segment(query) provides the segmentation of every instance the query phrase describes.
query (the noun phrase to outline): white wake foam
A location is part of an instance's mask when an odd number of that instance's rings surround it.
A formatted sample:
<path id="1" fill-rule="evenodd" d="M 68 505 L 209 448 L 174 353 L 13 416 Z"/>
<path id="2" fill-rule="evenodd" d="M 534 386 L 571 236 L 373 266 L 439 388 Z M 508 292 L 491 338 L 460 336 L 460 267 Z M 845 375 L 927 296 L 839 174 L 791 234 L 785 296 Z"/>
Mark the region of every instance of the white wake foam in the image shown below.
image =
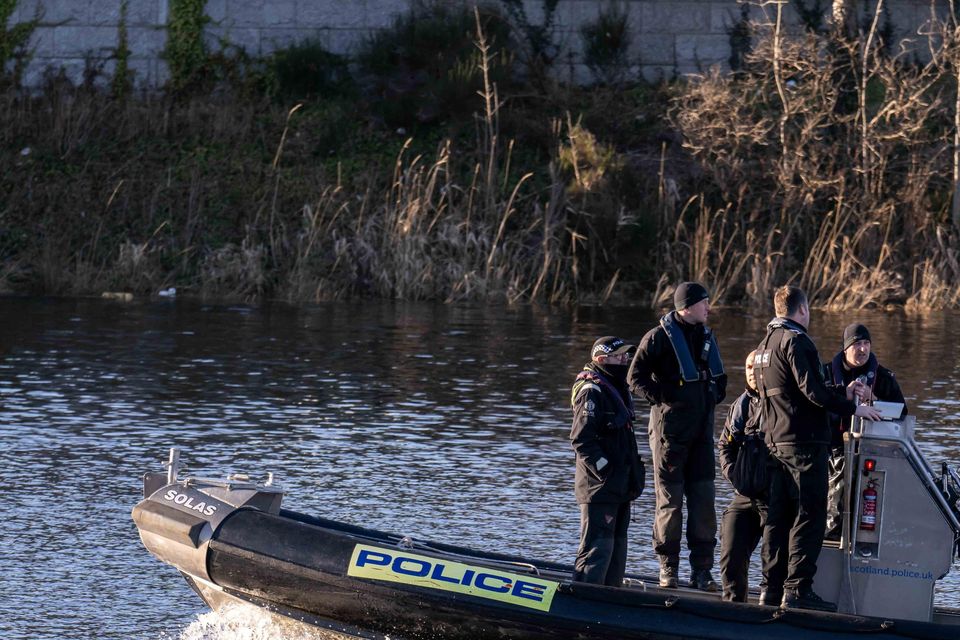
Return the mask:
<path id="1" fill-rule="evenodd" d="M 251 605 L 235 605 L 216 612 L 202 613 L 176 637 L 164 635 L 158 640 L 346 640 L 354 637 L 316 628 L 269 612 Z"/>

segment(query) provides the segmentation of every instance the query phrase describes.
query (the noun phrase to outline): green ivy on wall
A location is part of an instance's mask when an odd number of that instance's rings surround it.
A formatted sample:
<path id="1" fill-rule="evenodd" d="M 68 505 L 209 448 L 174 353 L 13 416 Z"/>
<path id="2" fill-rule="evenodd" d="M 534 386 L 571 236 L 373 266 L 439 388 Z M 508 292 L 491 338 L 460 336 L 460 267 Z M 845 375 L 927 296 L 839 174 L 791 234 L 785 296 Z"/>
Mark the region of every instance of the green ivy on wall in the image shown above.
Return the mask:
<path id="1" fill-rule="evenodd" d="M 117 46 L 114 52 L 114 56 L 116 63 L 111 84 L 112 94 L 117 98 L 123 98 L 129 93 L 131 86 L 128 60 L 129 61 L 130 52 L 127 28 L 128 0 L 123 0 L 120 9 L 120 21 L 118 27 L 118 37 Z"/>
<path id="2" fill-rule="evenodd" d="M 40 19 L 40 13 L 32 20 L 15 24 L 8 30 L 6 27 L 17 4 L 17 0 L 0 0 L 0 78 L 7 78 L 7 65 L 13 59 L 12 79 L 15 84 L 19 84 L 21 74 L 29 57 L 27 45 Z"/>
<path id="3" fill-rule="evenodd" d="M 210 19 L 205 13 L 207 0 L 170 0 L 166 47 L 163 56 L 169 66 L 171 86 L 176 90 L 183 90 L 199 79 L 208 59 L 208 55 L 204 40 L 204 28 Z"/>

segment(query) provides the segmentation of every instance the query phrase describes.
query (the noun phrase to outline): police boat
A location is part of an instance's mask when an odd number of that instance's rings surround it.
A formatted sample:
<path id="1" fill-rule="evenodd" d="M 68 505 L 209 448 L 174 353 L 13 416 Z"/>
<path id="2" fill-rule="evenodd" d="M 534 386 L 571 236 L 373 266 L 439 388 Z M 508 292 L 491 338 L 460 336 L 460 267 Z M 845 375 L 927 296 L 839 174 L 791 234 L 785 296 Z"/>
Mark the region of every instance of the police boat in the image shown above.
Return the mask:
<path id="1" fill-rule="evenodd" d="M 294 512 L 281 507 L 282 491 L 271 479 L 256 483 L 244 474 L 221 480 L 179 476 L 179 450 L 172 449 L 166 471 L 144 475 L 144 498 L 131 512 L 143 543 L 154 556 L 178 569 L 195 592 L 215 611 L 242 602 L 334 632 L 362 638 L 393 639 L 655 639 L 696 638 L 741 640 L 745 637 L 807 640 L 852 637 L 950 639 L 960 638 L 960 610 L 933 607 L 935 583 L 948 572 L 960 538 L 960 476 L 944 465 L 937 477 L 913 444 L 913 417 L 906 420 L 864 424 L 847 439 L 848 487 L 854 487 L 840 543 L 825 543 L 815 583 L 818 593 L 839 603 L 839 613 L 779 609 L 751 603 L 725 603 L 717 595 L 686 589 L 659 589 L 656 576 L 629 575 L 619 588 L 571 582 L 572 566 L 423 541 Z"/>

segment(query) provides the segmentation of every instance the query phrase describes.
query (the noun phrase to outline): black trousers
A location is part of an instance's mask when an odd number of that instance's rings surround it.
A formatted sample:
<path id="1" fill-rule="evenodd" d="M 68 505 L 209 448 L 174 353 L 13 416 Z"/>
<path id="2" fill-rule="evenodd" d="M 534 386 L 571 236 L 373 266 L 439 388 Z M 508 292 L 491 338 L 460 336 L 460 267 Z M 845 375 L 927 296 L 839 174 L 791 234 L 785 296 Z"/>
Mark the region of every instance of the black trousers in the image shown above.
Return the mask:
<path id="1" fill-rule="evenodd" d="M 622 586 L 626 566 L 627 546 L 627 534 L 630 518 L 630 502 L 618 503 L 581 504 L 581 534 L 580 545 L 576 559 L 573 580 L 610 586 Z"/>
<path id="2" fill-rule="evenodd" d="M 711 418 L 703 423 L 693 439 L 682 439 L 664 436 L 651 415 L 649 439 L 653 459 L 656 508 L 653 529 L 653 547 L 663 565 L 679 566 L 683 527 L 683 504 L 686 497 L 687 510 L 686 537 L 690 564 L 693 570 L 713 568 L 717 529 L 715 505 L 715 461 L 712 414 Z"/>
<path id="3" fill-rule="evenodd" d="M 748 571 L 751 557 L 761 539 L 767 515 L 767 506 L 765 501 L 749 498 L 736 493 L 732 501 L 723 512 L 720 533 L 720 556 L 719 563 L 724 600 L 742 602 L 746 602 L 749 585 Z M 765 588 L 765 581 L 762 581 L 760 587 Z"/>
<path id="4" fill-rule="evenodd" d="M 824 537 L 827 506 L 827 483 L 828 449 L 826 445 L 780 445 L 772 448 L 771 484 L 766 525 L 764 529 L 762 553 L 764 578 L 768 589 L 779 592 L 784 589 L 803 590 L 812 588 L 818 558 Z"/>

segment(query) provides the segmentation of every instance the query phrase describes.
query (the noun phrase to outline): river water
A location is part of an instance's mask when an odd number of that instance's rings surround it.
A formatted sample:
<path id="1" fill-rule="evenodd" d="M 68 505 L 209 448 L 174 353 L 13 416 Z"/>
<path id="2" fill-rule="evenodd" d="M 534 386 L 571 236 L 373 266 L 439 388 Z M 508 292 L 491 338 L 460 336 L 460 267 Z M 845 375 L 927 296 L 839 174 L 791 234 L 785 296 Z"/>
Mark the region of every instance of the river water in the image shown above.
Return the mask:
<path id="1" fill-rule="evenodd" d="M 230 472 L 273 473 L 286 490 L 286 507 L 415 537 L 571 563 L 578 543 L 578 512 L 572 496 L 573 457 L 567 440 L 569 387 L 596 336 L 614 333 L 635 341 L 656 322 L 653 312 L 626 308 L 503 307 L 372 302 L 296 307 L 207 306 L 196 303 L 4 298 L 0 302 L 0 471 L 3 480 L 0 603 L 0 636 L 6 640 L 90 638 L 196 640 L 313 637 L 308 630 L 289 628 L 251 609 L 225 617 L 209 612 L 174 569 L 158 562 L 141 546 L 129 512 L 140 497 L 142 473 L 161 470 L 169 446 L 181 446 L 188 473 L 220 477 Z M 843 326 L 854 319 L 868 323 L 880 361 L 895 371 L 918 423 L 917 442 L 934 465 L 946 458 L 960 464 L 960 314 L 920 316 L 881 313 L 815 314 L 811 329 L 826 359 L 838 345 Z M 730 400 L 742 389 L 742 358 L 760 339 L 768 316 L 716 309 L 711 320 L 731 373 Z M 628 570 L 649 573 L 657 568 L 650 546 L 652 491 L 647 491 L 635 509 Z M 960 566 L 941 585 L 938 604 L 960 606 Z M 719 481 L 718 512 L 729 498 L 729 486 Z"/>

